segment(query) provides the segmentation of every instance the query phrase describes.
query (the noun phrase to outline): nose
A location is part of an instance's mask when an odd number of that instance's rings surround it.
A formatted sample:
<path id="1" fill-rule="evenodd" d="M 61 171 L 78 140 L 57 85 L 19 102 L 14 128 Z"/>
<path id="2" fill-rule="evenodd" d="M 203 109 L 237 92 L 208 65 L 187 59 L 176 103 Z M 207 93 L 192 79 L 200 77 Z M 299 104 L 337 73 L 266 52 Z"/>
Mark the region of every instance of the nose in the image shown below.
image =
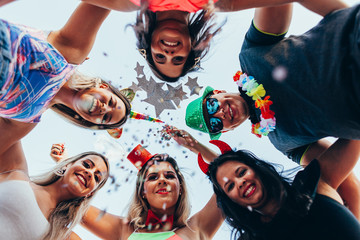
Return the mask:
<path id="1" fill-rule="evenodd" d="M 242 178 L 240 178 L 239 180 L 238 178 L 237 185 L 238 189 L 240 189 L 244 187 L 246 182 L 246 179 Z"/>
<path id="2" fill-rule="evenodd" d="M 214 114 L 213 115 L 213 116 L 221 119 L 225 119 L 225 113 L 223 108 L 221 108 Z"/>
<path id="3" fill-rule="evenodd" d="M 161 174 L 158 179 L 158 184 L 160 185 L 164 183 L 167 183 L 166 179 L 163 174 Z"/>
<path id="4" fill-rule="evenodd" d="M 103 114 L 104 114 L 112 110 L 113 109 L 106 104 L 103 104 L 103 105 L 100 110 L 100 113 Z"/>

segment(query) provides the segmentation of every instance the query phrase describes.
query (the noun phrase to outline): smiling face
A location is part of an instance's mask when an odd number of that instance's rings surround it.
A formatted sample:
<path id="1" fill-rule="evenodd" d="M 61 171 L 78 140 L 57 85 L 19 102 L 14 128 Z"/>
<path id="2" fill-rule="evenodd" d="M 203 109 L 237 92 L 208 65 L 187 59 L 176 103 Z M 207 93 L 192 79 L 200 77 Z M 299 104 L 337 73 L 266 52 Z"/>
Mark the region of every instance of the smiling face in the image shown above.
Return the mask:
<path id="1" fill-rule="evenodd" d="M 126 108 L 124 102 L 109 89 L 107 85 L 104 84 L 99 87 L 95 88 L 85 89 L 78 92 L 76 94 L 73 101 L 74 109 L 81 117 L 90 122 L 97 124 L 104 124 L 109 125 L 118 123 L 125 117 L 126 113 Z"/>
<path id="2" fill-rule="evenodd" d="M 169 214 L 173 214 L 175 212 L 176 204 L 179 198 L 180 192 L 180 183 L 174 168 L 169 162 L 164 161 L 160 162 L 157 162 L 150 167 L 145 175 L 145 179 L 144 186 L 143 195 L 149 204 L 151 209 L 155 212 L 165 212 Z"/>
<path id="3" fill-rule="evenodd" d="M 108 170 L 107 166 L 104 161 L 100 156 L 94 155 L 88 155 L 69 165 L 68 165 L 64 175 L 63 180 L 67 187 L 69 192 L 75 197 L 81 197 L 86 196 L 96 190 L 99 184 L 106 179 L 106 177 L 108 174 Z"/>
<path id="4" fill-rule="evenodd" d="M 265 200 L 265 190 L 263 185 L 260 179 L 253 170 L 253 169 L 246 165 L 240 162 L 236 161 L 228 161 L 223 164 L 219 166 L 216 174 L 216 178 L 221 188 L 230 199 L 241 206 L 246 207 L 258 208 L 264 204 Z"/>
<path id="5" fill-rule="evenodd" d="M 169 77 L 175 78 L 180 76 L 184 67 L 186 61 L 189 55 L 191 48 L 191 40 L 187 24 L 178 21 L 173 19 L 158 22 L 157 26 L 152 35 L 151 46 L 151 52 L 153 60 L 156 67 L 161 73 Z"/>
<path id="6" fill-rule="evenodd" d="M 247 119 L 249 118 L 249 112 L 248 107 L 246 103 L 242 97 L 237 93 L 228 93 L 223 90 L 213 90 L 214 94 L 210 97 L 217 99 L 218 103 L 219 103 L 219 107 L 216 112 L 210 116 L 217 118 L 221 120 L 223 124 L 223 129 L 224 131 L 228 130 L 232 130 L 237 127 Z M 203 108 L 206 112 L 207 110 L 206 101 L 205 103 L 204 101 Z"/>

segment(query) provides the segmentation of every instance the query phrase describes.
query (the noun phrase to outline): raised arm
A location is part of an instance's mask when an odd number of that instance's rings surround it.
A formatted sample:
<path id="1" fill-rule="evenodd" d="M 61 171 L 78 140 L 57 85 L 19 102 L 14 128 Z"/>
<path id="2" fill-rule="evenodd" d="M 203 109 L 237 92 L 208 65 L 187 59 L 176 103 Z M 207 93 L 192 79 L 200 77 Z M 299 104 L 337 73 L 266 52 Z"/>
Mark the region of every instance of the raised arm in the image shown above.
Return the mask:
<path id="1" fill-rule="evenodd" d="M 82 225 L 91 232 L 102 239 L 112 240 L 111 239 L 117 240 L 128 239 L 121 236 L 129 236 L 131 232 L 129 225 L 127 220 L 118 216 L 105 212 L 95 207 L 91 206 L 85 215 L 82 220 Z"/>
<path id="2" fill-rule="evenodd" d="M 13 0 L 0 0 L 0 7 L 5 5 L 9 3 L 15 1 Z"/>
<path id="3" fill-rule="evenodd" d="M 324 16 L 333 11 L 349 6 L 343 2 L 339 0 L 297 0 L 299 1 L 291 0 L 255 0 L 257 1 L 251 0 L 219 0 L 215 5 L 217 10 L 227 12 L 233 11 L 237 11 L 251 8 L 270 7 L 277 6 L 288 3 L 297 2 L 301 4 L 305 7 L 314 12 L 322 16 Z"/>
<path id="4" fill-rule="evenodd" d="M 48 40 L 56 49 L 60 51 L 62 55 L 66 58 L 69 63 L 76 64 L 81 64 L 85 59 L 88 55 L 93 46 L 97 33 L 101 25 L 106 18 L 109 14 L 110 10 L 98 7 L 90 4 L 84 3 L 80 3 L 65 25 L 59 30 L 50 33 Z"/>
<path id="5" fill-rule="evenodd" d="M 272 34 L 281 34 L 285 33 L 288 29 L 291 21 L 292 15 L 292 11 L 293 7 L 292 4 L 288 4 L 275 7 L 270 7 L 256 8 L 253 22 L 254 20 L 254 25 L 261 31 Z"/>
<path id="6" fill-rule="evenodd" d="M 336 190 L 342 182 L 347 178 L 356 164 L 360 157 L 360 140 L 356 140 L 338 139 L 330 148 L 320 156 L 319 161 L 321 168 L 321 180 Z"/>
<path id="7" fill-rule="evenodd" d="M 3 172 L 14 170 L 18 170 L 23 171 L 27 176 L 28 174 L 28 169 L 25 156 L 23 151 L 22 146 L 20 141 L 18 141 L 9 148 L 3 153 L 0 156 L 0 173 L 5 173 Z"/>
<path id="8" fill-rule="evenodd" d="M 220 227 L 224 220 L 225 219 L 221 211 L 217 206 L 216 200 L 216 196 L 217 195 L 213 194 L 208 203 L 200 211 L 190 218 L 189 223 L 190 228 L 194 230 L 197 230 L 199 234 L 199 239 L 212 239 Z"/>
<path id="9" fill-rule="evenodd" d="M 84 2 L 95 5 L 101 7 L 114 10 L 125 12 L 135 11 L 139 9 L 140 7 L 128 0 L 81 0 Z"/>
<path id="10" fill-rule="evenodd" d="M 199 142 L 191 135 L 187 132 L 188 131 L 178 129 L 174 127 L 169 127 L 168 132 L 173 139 L 180 145 L 188 149 L 197 155 L 199 153 L 201 153 L 203 157 L 206 161 L 210 163 L 211 162 L 218 156 L 218 154 Z"/>

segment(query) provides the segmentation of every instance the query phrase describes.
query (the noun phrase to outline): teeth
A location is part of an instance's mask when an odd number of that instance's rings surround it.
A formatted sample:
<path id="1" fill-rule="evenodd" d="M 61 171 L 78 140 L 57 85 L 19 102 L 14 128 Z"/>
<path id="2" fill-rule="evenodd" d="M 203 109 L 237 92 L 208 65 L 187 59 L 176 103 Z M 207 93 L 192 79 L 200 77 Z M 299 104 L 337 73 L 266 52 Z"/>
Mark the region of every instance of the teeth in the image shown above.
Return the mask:
<path id="1" fill-rule="evenodd" d="M 244 196 L 247 197 L 254 188 L 254 186 L 250 186 L 246 192 L 245 192 Z"/>
<path id="2" fill-rule="evenodd" d="M 97 101 L 94 97 L 93 102 L 91 108 L 89 109 L 89 113 L 92 113 L 95 109 L 97 105 Z"/>
<path id="3" fill-rule="evenodd" d="M 86 181 L 84 177 L 82 175 L 78 175 L 77 175 L 79 179 L 80 177 L 80 181 L 81 180 L 83 185 L 85 186 L 86 185 Z"/>
<path id="4" fill-rule="evenodd" d="M 178 42 L 171 42 L 163 40 L 163 43 L 167 44 L 165 45 L 173 46 L 177 46 L 178 44 Z"/>
<path id="5" fill-rule="evenodd" d="M 233 113 L 231 108 L 229 108 L 231 118 L 233 118 Z"/>

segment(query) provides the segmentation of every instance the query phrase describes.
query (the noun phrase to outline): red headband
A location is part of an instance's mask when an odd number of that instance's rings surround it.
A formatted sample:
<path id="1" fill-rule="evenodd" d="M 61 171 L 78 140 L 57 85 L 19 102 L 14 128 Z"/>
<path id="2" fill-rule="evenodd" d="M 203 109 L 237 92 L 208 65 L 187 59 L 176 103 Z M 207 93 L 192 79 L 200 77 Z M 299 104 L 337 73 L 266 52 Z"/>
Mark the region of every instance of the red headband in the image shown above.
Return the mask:
<path id="1" fill-rule="evenodd" d="M 217 146 L 220 150 L 222 154 L 226 153 L 227 152 L 232 151 L 231 147 L 226 143 L 220 140 L 211 140 L 209 142 Z M 200 152 L 198 155 L 198 164 L 201 170 L 207 175 L 208 175 L 208 172 L 209 164 L 205 162 Z"/>

